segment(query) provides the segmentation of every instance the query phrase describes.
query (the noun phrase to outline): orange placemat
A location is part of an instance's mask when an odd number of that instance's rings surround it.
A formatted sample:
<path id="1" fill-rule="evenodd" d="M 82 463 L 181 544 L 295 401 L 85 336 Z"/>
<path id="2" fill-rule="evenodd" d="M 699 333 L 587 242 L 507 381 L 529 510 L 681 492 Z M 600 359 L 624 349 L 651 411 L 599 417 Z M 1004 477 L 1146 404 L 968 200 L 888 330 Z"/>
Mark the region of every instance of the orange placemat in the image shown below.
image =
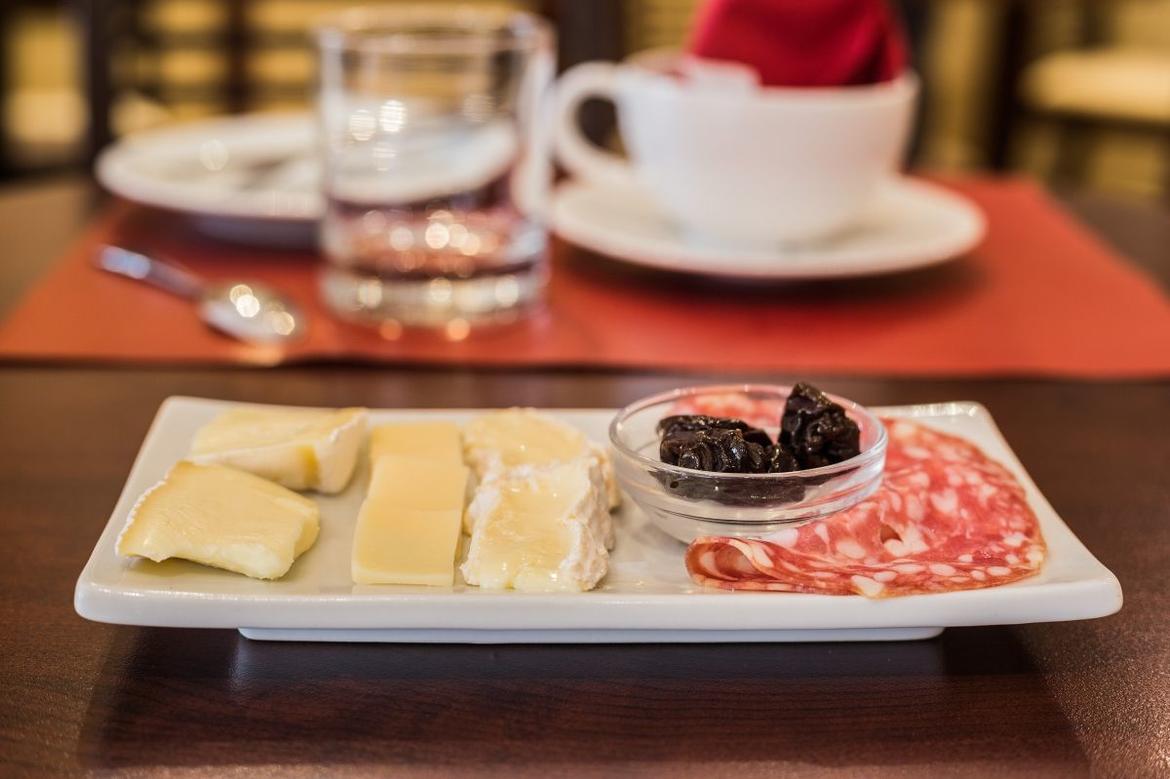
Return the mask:
<path id="1" fill-rule="evenodd" d="M 558 244 L 554 247 L 552 280 L 545 309 L 521 323 L 464 337 L 390 330 L 380 334 L 333 321 L 324 314 L 316 295 L 316 258 L 309 253 L 269 252 L 226 246 L 194 235 L 176 218 L 118 203 L 103 214 L 60 263 L 27 294 L 0 329 L 0 357 L 14 359 L 175 363 L 264 364 L 310 360 L 348 360 L 503 366 L 576 366 L 898 375 L 1035 375 L 1088 378 L 1129 378 L 1170 376 L 1170 300 L 1154 282 L 1079 226 L 1036 186 L 1015 180 L 973 180 L 949 185 L 975 200 L 986 212 L 990 227 L 986 241 L 969 256 L 937 268 L 876 279 L 779 286 L 735 285 L 639 270 Z M 108 241 L 178 259 L 206 277 L 254 277 L 280 287 L 299 299 L 314 317 L 309 338 L 287 351 L 242 346 L 204 329 L 187 303 L 90 268 L 94 247 Z"/>

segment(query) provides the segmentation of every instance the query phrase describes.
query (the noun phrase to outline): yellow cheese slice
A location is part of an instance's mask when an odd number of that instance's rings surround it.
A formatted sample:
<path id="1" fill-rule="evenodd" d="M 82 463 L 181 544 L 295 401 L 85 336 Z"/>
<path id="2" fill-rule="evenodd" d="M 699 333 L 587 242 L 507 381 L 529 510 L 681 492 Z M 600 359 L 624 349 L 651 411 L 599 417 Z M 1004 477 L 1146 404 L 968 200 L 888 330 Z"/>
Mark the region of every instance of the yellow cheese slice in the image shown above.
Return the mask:
<path id="1" fill-rule="evenodd" d="M 406 584 L 448 586 L 454 584 L 454 568 L 469 470 L 460 463 L 434 458 L 385 453 L 374 462 L 368 494 L 359 512 L 352 549 L 351 570 L 353 581 L 360 584 Z"/>
<path id="2" fill-rule="evenodd" d="M 427 422 L 397 423 L 381 425 L 372 430 L 370 440 L 370 458 L 372 463 L 382 456 L 389 454 L 430 458 L 461 465 L 463 460 L 461 435 L 458 426 L 452 422 L 431 421 Z"/>
<path id="3" fill-rule="evenodd" d="M 175 465 L 162 482 L 146 492 L 132 510 L 115 548 L 119 555 L 145 557 L 157 562 L 176 557 L 262 579 L 276 579 L 284 576 L 297 558 L 314 544 L 319 531 L 319 513 L 315 502 L 253 474 L 218 465 L 199 465 L 184 461 Z"/>
<path id="4" fill-rule="evenodd" d="M 335 410 L 263 408 L 240 407 L 224 412 L 197 432 L 188 458 L 196 463 L 225 465 L 250 472 L 296 490 L 311 489 L 326 493 L 336 493 L 343 489 L 351 478 L 365 434 L 366 410 L 361 408 Z"/>

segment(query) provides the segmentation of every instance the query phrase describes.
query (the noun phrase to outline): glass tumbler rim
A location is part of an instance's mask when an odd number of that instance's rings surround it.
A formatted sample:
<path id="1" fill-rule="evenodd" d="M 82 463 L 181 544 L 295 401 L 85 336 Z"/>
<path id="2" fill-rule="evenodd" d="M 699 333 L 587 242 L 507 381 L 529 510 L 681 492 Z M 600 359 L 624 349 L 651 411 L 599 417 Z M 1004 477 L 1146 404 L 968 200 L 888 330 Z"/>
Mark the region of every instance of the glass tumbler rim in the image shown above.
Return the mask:
<path id="1" fill-rule="evenodd" d="M 473 6 L 456 2 L 440 3 L 411 3 L 394 6 L 356 6 L 325 16 L 313 26 L 313 34 L 319 49 L 356 52 L 378 55 L 426 56 L 435 55 L 477 55 L 532 51 L 551 46 L 554 36 L 549 21 L 523 10 Z M 433 27 L 424 31 L 426 24 Z"/>

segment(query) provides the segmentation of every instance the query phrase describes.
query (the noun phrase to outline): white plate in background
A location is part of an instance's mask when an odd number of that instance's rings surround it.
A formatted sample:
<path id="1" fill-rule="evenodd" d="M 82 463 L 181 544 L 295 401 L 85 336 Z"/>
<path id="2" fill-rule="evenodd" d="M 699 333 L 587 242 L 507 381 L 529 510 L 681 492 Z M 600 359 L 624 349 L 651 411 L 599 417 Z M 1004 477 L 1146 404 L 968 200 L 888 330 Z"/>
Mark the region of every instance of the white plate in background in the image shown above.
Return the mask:
<path id="1" fill-rule="evenodd" d="M 287 246 L 312 245 L 324 204 L 320 195 L 315 126 L 309 113 L 243 115 L 200 120 L 138 133 L 116 141 L 99 155 L 94 171 L 99 182 L 108 190 L 132 202 L 187 214 L 199 229 L 214 237 L 260 245 Z"/>
<path id="2" fill-rule="evenodd" d="M 852 596 L 721 591 L 697 586 L 687 576 L 683 561 L 684 545 L 658 530 L 628 498 L 615 516 L 617 539 L 608 576 L 593 592 L 541 594 L 483 590 L 459 583 L 452 587 L 353 585 L 350 576 L 350 549 L 354 522 L 369 479 L 364 459 L 352 484 L 339 496 L 314 496 L 321 508 L 321 531 L 317 542 L 280 581 L 266 582 L 180 560 L 159 563 L 118 558 L 114 543 L 135 500 L 186 454 L 196 430 L 233 403 L 177 397 L 163 403 L 138 456 L 120 499 L 76 585 L 75 608 L 82 617 L 102 622 L 149 626 L 238 629 L 249 638 L 294 640 L 481 643 L 538 643 L 893 640 L 929 638 L 949 626 L 1028 623 L 1093 618 L 1117 612 L 1122 598 L 1118 580 L 1081 544 L 1036 488 L 981 405 L 965 402 L 875 409 L 879 414 L 913 418 L 926 425 L 968 438 L 1011 469 L 1025 488 L 1048 544 L 1049 558 L 1038 576 L 996 588 L 873 600 Z M 614 410 L 547 410 L 602 443 Z M 482 411 L 472 410 L 373 410 L 371 424 L 438 417 L 463 423 Z"/>
<path id="3" fill-rule="evenodd" d="M 202 120 L 135 134 L 113 144 L 99 155 L 95 172 L 100 183 L 111 192 L 134 202 L 190 215 L 198 229 L 211 236 L 240 243 L 271 246 L 313 246 L 317 224 L 324 213 L 316 122 L 309 113 L 243 115 Z M 382 173 L 371 168 L 367 176 L 350 176 L 342 182 L 349 188 L 334 193 L 353 202 L 368 202 L 374 205 L 412 203 L 474 189 L 507 173 L 517 158 L 516 138 L 509 122 L 497 121 L 473 125 L 436 121 L 396 137 L 393 167 Z"/>
<path id="4" fill-rule="evenodd" d="M 560 185 L 554 194 L 551 214 L 553 230 L 568 242 L 625 262 L 670 271 L 739 279 L 806 280 L 867 276 L 922 268 L 957 258 L 977 246 L 986 231 L 985 219 L 978 207 L 960 195 L 909 176 L 888 181 L 855 226 L 837 236 L 813 244 L 767 250 L 713 244 L 688 235 L 658 211 L 652 199 L 641 190 L 573 180 Z"/>

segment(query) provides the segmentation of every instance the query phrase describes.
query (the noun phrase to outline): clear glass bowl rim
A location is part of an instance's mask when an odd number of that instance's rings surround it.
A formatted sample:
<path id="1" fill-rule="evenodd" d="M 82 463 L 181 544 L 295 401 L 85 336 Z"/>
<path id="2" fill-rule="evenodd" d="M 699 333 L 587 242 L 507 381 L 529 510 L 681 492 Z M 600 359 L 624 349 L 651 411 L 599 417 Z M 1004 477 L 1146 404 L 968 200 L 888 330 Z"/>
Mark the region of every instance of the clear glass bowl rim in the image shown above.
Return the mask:
<path id="1" fill-rule="evenodd" d="M 683 387 L 645 397 L 622 408 L 611 421 L 608 432 L 611 445 L 622 455 L 650 468 L 692 478 L 699 475 L 731 481 L 742 480 L 746 483 L 756 480 L 765 481 L 769 480 L 778 481 L 824 476 L 831 477 L 866 465 L 883 455 L 887 446 L 888 436 L 884 425 L 879 418 L 862 405 L 842 396 L 826 393 L 834 401 L 844 406 L 847 410 L 864 418 L 866 424 L 877 430 L 877 438 L 869 448 L 863 450 L 856 456 L 840 462 L 816 468 L 777 473 L 751 474 L 701 471 L 668 464 L 658 459 L 639 454 L 620 440 L 618 429 L 624 421 L 651 406 L 667 401 L 707 394 L 756 393 L 789 395 L 793 385 L 755 384 L 727 384 Z"/>
<path id="2" fill-rule="evenodd" d="M 463 56 L 531 51 L 551 46 L 554 36 L 547 20 L 526 11 L 488 6 L 482 7 L 455 2 L 416 3 L 393 6 L 364 5 L 351 7 L 325 16 L 312 27 L 313 35 L 319 49 L 333 51 L 353 51 L 378 55 L 440 55 Z M 413 27 L 429 23 L 444 32 L 421 35 Z M 502 38 L 492 35 L 502 31 L 508 34 Z"/>

